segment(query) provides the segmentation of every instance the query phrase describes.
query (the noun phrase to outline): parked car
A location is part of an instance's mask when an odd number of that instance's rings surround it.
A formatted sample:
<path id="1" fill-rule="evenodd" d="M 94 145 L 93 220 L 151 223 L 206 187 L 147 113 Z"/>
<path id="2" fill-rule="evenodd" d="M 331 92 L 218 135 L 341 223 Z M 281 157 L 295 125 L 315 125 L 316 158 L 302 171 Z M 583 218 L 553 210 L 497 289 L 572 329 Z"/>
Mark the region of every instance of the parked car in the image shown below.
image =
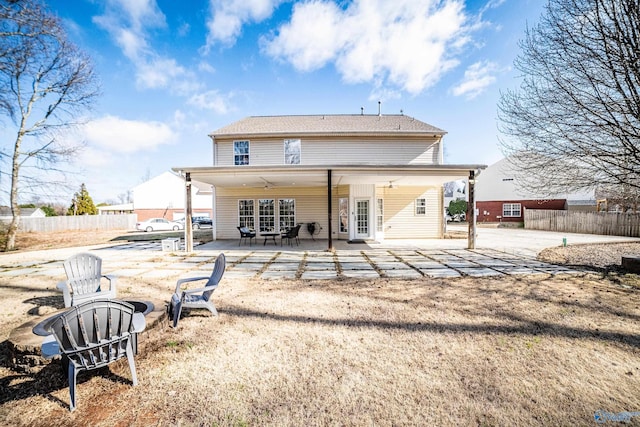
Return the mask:
<path id="1" fill-rule="evenodd" d="M 197 230 L 201 228 L 212 228 L 212 222 L 211 218 L 207 217 L 192 217 L 192 223 L 193 229 Z"/>
<path id="2" fill-rule="evenodd" d="M 446 213 L 446 221 L 449 222 L 462 222 L 466 221 L 466 215 L 463 211 L 462 213 L 452 215 L 448 213 Z"/>
<path id="3" fill-rule="evenodd" d="M 142 231 L 148 232 L 157 231 L 167 231 L 172 230 L 176 231 L 184 228 L 184 225 L 178 222 L 174 221 L 170 221 L 166 219 L 162 218 L 153 218 L 146 221 L 140 222 L 136 224 L 136 229 Z"/>

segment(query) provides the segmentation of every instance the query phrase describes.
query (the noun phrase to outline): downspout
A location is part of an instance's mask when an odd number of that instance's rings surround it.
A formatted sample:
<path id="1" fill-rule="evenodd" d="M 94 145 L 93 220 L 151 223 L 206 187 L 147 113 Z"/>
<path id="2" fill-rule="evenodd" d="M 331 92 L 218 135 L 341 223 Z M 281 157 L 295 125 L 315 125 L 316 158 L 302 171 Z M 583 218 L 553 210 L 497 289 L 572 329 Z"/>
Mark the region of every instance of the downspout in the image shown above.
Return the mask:
<path id="1" fill-rule="evenodd" d="M 186 172 L 185 177 L 186 194 L 185 213 L 185 250 L 188 254 L 193 251 L 192 217 L 192 186 L 190 174 L 189 172 Z"/>
<path id="2" fill-rule="evenodd" d="M 211 137 L 213 145 L 212 148 L 212 164 L 213 166 L 217 166 L 217 150 L 218 148 L 217 143 L 215 139 L 215 136 L 211 135 L 210 134 L 210 139 Z"/>
<path id="3" fill-rule="evenodd" d="M 328 190 L 327 194 L 328 200 L 328 251 L 332 251 L 333 248 L 332 243 L 332 169 L 327 171 Z"/>

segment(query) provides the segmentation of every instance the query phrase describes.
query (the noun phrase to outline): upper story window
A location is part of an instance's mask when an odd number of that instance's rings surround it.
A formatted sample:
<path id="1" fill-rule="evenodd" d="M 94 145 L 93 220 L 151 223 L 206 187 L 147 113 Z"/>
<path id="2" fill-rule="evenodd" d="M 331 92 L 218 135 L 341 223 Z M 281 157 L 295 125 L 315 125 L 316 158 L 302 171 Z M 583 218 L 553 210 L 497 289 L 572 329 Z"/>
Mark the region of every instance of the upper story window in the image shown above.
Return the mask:
<path id="1" fill-rule="evenodd" d="M 419 216 L 426 215 L 426 199 L 422 198 L 419 198 L 415 200 L 415 215 L 421 215 Z"/>
<path id="2" fill-rule="evenodd" d="M 291 165 L 300 164 L 301 158 L 301 139 L 284 139 L 284 163 L 287 165 Z"/>
<path id="3" fill-rule="evenodd" d="M 248 140 L 242 141 L 234 141 L 233 145 L 234 151 L 234 165 L 249 165 L 249 148 L 250 144 Z"/>

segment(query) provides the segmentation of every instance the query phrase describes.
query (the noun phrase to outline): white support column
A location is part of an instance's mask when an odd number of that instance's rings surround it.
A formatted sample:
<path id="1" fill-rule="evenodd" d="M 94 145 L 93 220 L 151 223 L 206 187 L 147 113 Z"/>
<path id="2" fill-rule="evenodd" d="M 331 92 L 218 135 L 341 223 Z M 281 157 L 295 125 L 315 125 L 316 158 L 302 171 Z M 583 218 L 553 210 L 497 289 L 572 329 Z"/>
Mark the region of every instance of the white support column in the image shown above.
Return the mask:
<path id="1" fill-rule="evenodd" d="M 471 170 L 473 171 L 469 171 L 468 185 L 469 191 L 468 213 L 467 217 L 468 225 L 468 249 L 475 249 L 476 243 L 476 217 L 475 194 L 475 171 Z"/>
<path id="2" fill-rule="evenodd" d="M 186 196 L 185 211 L 185 250 L 188 254 L 193 251 L 193 244 L 192 221 L 192 184 L 190 174 L 188 171 L 185 175 Z"/>
<path id="3" fill-rule="evenodd" d="M 217 240 L 217 220 L 218 216 L 217 207 L 217 190 L 215 186 L 211 186 L 212 192 L 212 212 L 213 216 L 212 221 L 212 238 L 214 241 Z"/>

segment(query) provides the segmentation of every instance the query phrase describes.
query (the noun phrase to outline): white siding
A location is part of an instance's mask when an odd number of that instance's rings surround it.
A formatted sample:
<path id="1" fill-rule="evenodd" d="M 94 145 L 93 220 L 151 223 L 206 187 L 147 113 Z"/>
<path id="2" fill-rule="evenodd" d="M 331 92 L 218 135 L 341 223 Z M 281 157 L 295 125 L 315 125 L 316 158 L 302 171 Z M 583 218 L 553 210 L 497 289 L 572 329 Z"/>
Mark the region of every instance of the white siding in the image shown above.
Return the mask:
<path id="1" fill-rule="evenodd" d="M 382 140 L 370 139 L 351 139 L 347 140 L 327 139 L 307 139 L 301 138 L 301 165 L 348 164 L 440 164 L 440 143 L 434 140 L 408 140 L 386 139 Z M 280 139 L 250 139 L 250 166 L 273 166 L 284 165 L 284 138 Z M 218 166 L 234 166 L 233 140 L 217 140 Z"/>
<path id="2" fill-rule="evenodd" d="M 261 188 L 217 188 L 217 239 L 231 239 L 238 238 L 239 234 L 237 229 L 238 223 L 238 199 L 254 199 L 256 221 L 257 226 L 257 208 L 259 199 L 272 199 L 293 198 L 296 202 L 296 223 L 305 223 L 301 228 L 299 235 L 301 239 L 311 238 L 306 229 L 306 222 L 316 222 L 320 224 L 322 229 L 319 235 L 315 235 L 314 238 L 328 239 L 327 206 L 327 190 L 323 187 L 305 187 L 296 188 L 285 188 L 265 190 Z M 338 226 L 334 214 L 334 227 Z M 333 209 L 337 209 L 336 203 Z"/>
<path id="3" fill-rule="evenodd" d="M 358 198 L 370 198 L 371 238 L 375 232 L 375 197 L 384 198 L 384 231 L 386 239 L 403 239 L 442 238 L 443 225 L 442 220 L 442 189 L 438 187 L 419 187 L 405 186 L 394 189 L 382 188 L 374 189 L 368 185 L 360 186 L 341 186 L 332 190 L 332 235 L 334 239 L 346 239 L 350 237 L 345 234 L 339 234 L 338 200 L 342 197 L 350 198 L 350 227 L 353 228 L 353 199 Z M 269 189 L 266 191 L 261 188 L 220 188 L 216 190 L 218 198 L 217 211 L 217 239 L 238 239 L 238 199 L 253 199 L 255 204 L 256 226 L 258 200 L 265 198 L 277 200 L 283 198 L 294 198 L 296 202 L 296 223 L 304 223 L 300 232 L 300 238 L 305 239 L 311 238 L 306 229 L 306 222 L 318 222 L 322 228 L 320 234 L 313 237 L 320 239 L 328 239 L 327 208 L 327 192 L 325 187 L 292 188 Z M 418 197 L 426 199 L 426 216 L 415 216 L 415 201 Z"/>
<path id="4" fill-rule="evenodd" d="M 522 184 L 514 172 L 514 166 L 509 162 L 509 158 L 504 158 L 482 171 L 478 178 L 475 188 L 475 197 L 476 201 L 528 200 L 545 199 L 593 200 L 595 199 L 594 190 L 589 190 L 572 193 L 560 193 L 551 195 L 547 194 L 538 194 L 524 189 Z"/>
<path id="5" fill-rule="evenodd" d="M 442 238 L 442 189 L 438 187 L 418 187 L 402 186 L 394 189 L 385 188 L 381 193 L 384 200 L 384 216 L 385 222 L 384 227 L 385 239 L 409 239 Z M 426 216 L 415 215 L 415 201 L 418 197 L 426 199 Z"/>
<path id="6" fill-rule="evenodd" d="M 143 209 L 184 209 L 186 196 L 185 183 L 184 179 L 170 172 L 166 172 L 133 188 L 133 192 L 134 208 L 138 210 Z M 192 188 L 192 209 L 211 209 L 212 205 L 212 194 L 202 195 L 197 194 L 197 189 L 194 185 Z"/>

